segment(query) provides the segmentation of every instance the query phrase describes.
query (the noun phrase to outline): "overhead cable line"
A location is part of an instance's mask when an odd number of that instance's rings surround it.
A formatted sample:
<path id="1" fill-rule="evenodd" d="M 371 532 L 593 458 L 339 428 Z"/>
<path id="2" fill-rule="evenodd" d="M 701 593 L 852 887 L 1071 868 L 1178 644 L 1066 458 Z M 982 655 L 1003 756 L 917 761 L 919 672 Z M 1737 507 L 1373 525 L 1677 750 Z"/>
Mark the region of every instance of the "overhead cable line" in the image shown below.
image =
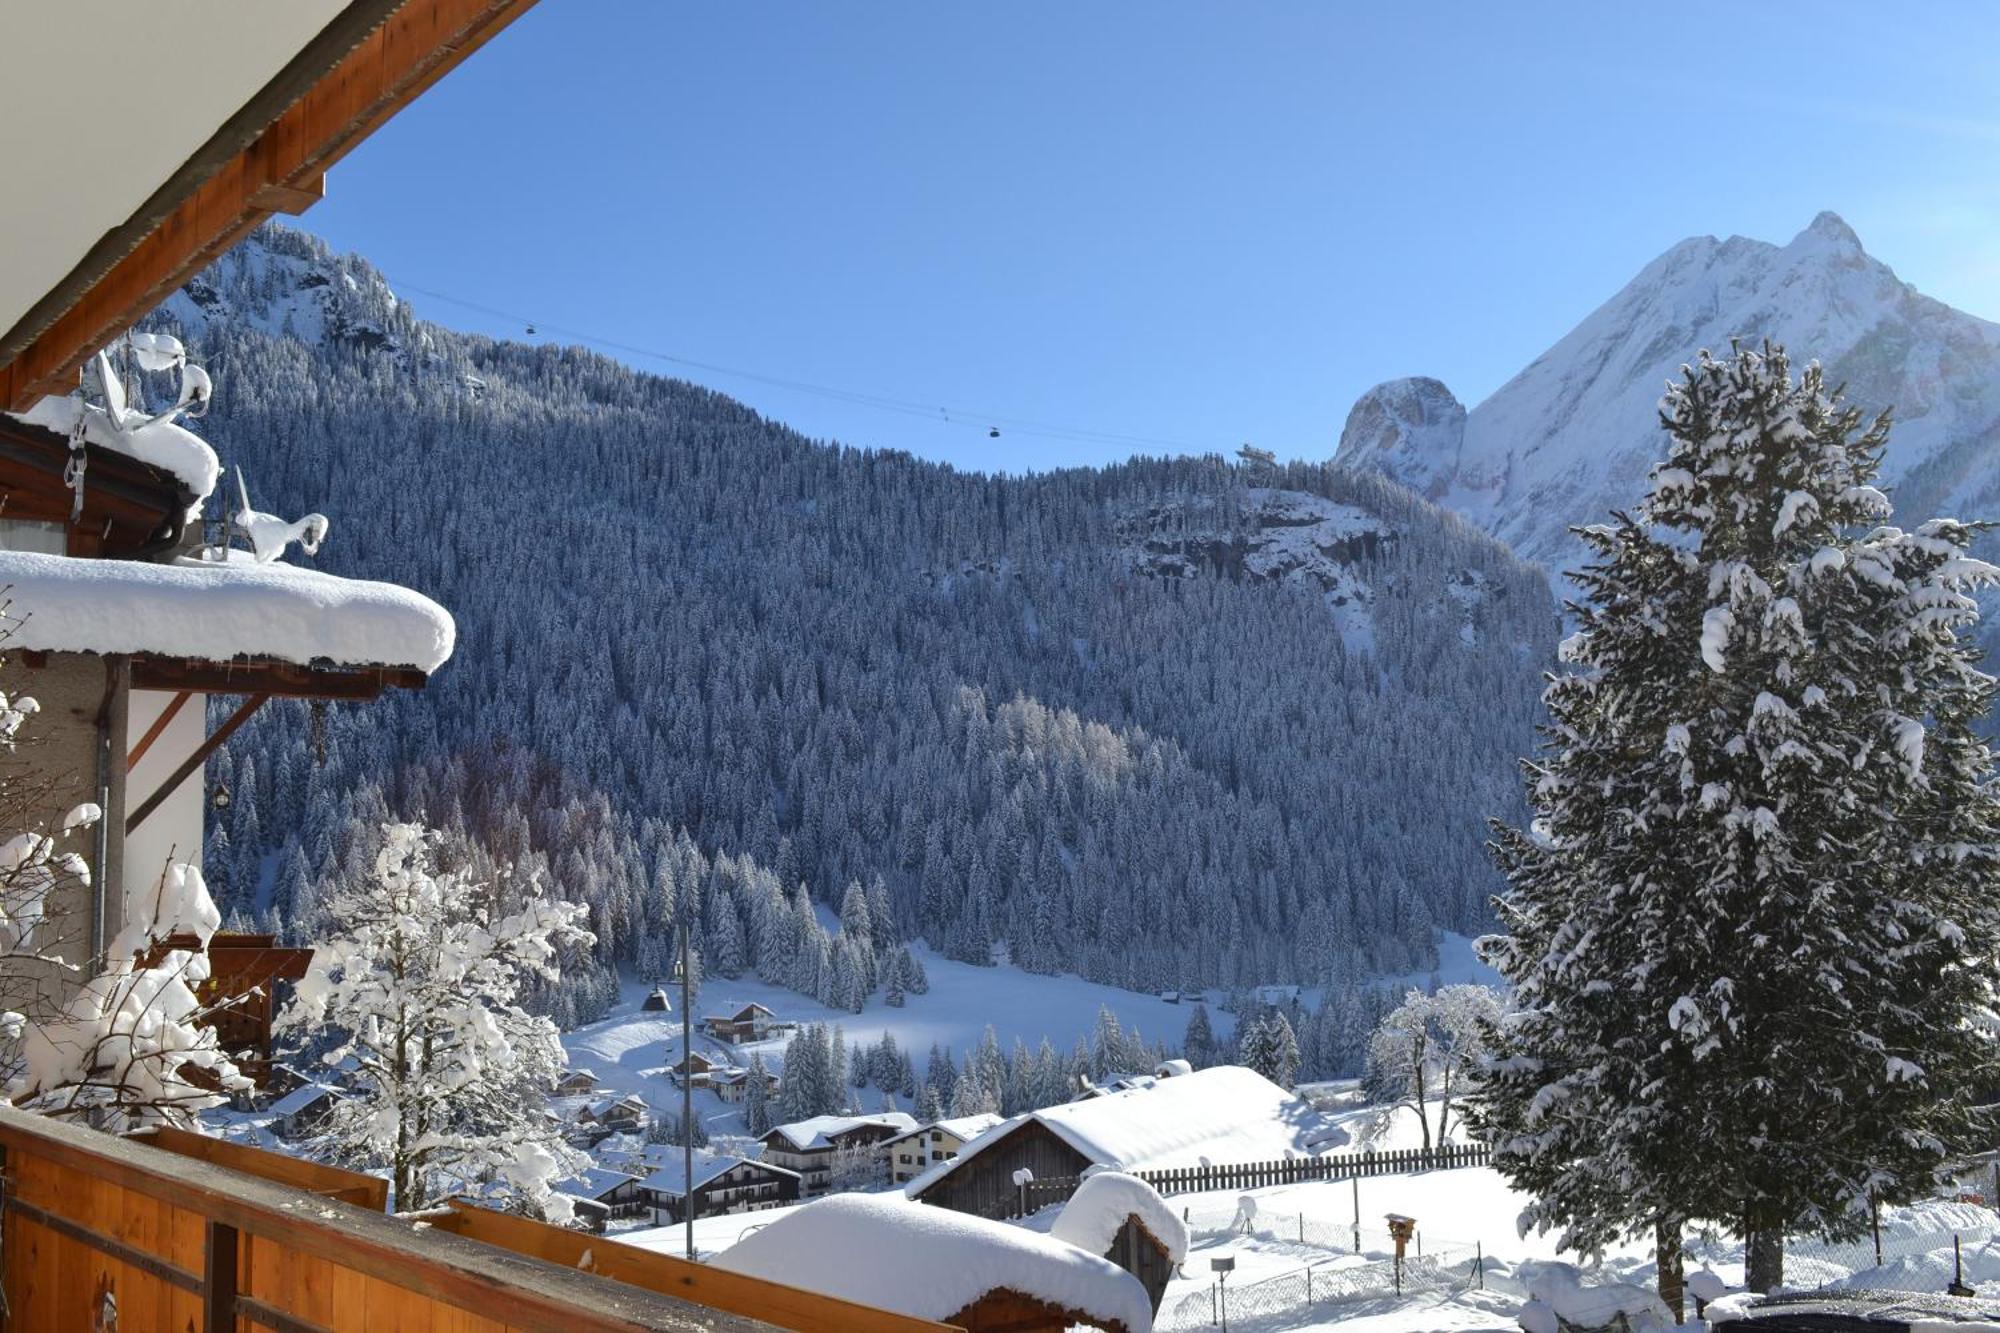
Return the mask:
<path id="1" fill-rule="evenodd" d="M 384 276 L 393 290 L 417 294 L 517 324 L 532 333 L 544 329 L 601 348 L 703 372 L 727 376 L 875 410 L 892 412 L 950 426 L 986 430 L 992 435 L 1003 425 L 1019 433 L 1078 442 L 1149 447 L 1188 453 L 1212 452 L 1213 448 L 1183 440 L 1052 424 L 1003 414 L 943 406 L 813 383 L 689 358 L 533 318 Z"/>

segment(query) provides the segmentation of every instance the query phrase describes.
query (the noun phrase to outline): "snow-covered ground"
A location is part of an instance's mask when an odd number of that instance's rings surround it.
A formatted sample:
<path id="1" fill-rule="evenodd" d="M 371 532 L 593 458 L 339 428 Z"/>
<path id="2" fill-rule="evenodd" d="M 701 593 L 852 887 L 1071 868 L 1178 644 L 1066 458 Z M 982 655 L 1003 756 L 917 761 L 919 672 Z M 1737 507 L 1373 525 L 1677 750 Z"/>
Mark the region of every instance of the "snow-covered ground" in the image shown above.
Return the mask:
<path id="1" fill-rule="evenodd" d="M 920 944 L 911 945 L 931 982 L 927 994 L 907 996 L 903 1008 L 888 1007 L 877 994 L 859 1014 L 828 1008 L 794 992 L 753 979 L 710 978 L 695 998 L 696 1015 L 731 1012 L 751 1002 L 762 1003 L 783 1019 L 841 1025 L 847 1041 L 869 1046 L 888 1033 L 910 1054 L 920 1078 L 932 1043 L 948 1047 L 961 1062 L 990 1024 L 1004 1050 L 1018 1038 L 1033 1050 L 1045 1037 L 1064 1054 L 1094 1029 L 1100 1007 L 1109 1007 L 1126 1033 L 1178 1047 L 1193 1007 L 1070 977 L 1034 975 L 1010 965 L 979 967 L 944 958 Z M 650 986 L 633 982 L 623 988 L 620 1001 L 607 1018 L 563 1035 L 571 1066 L 590 1069 L 601 1082 L 596 1096 L 637 1093 L 657 1110 L 679 1114 L 682 1093 L 664 1071 L 679 1058 L 681 1015 L 640 1010 Z M 695 1047 L 745 1065 L 758 1054 L 772 1072 L 781 1074 L 785 1036 L 728 1048 L 696 1033 Z M 745 1130 L 739 1109 L 710 1092 L 697 1091 L 694 1108 L 711 1134 L 738 1134 Z M 1210 996 L 1210 1020 L 1218 1037 L 1232 1031 L 1233 1017 L 1219 1010 Z M 880 1110 L 883 1092 L 869 1087 L 855 1093 L 863 1110 Z M 1447 954 L 1458 948 L 1449 937 L 1443 947 Z"/>
<path id="2" fill-rule="evenodd" d="M 1579 1256 L 1560 1252 L 1552 1235 L 1519 1234 L 1517 1220 L 1529 1200 L 1490 1168 L 1465 1168 L 1359 1180 L 1170 1196 L 1166 1203 L 1189 1223 L 1192 1239 L 1181 1273 L 1162 1300 L 1162 1330 L 1192 1326 L 1171 1317 L 1178 1302 L 1207 1308 L 1215 1258 L 1231 1258 L 1231 1326 L 1257 1332 L 1333 1330 L 1352 1333 L 1519 1333 L 1518 1317 L 1540 1264 L 1580 1264 Z M 1952 1235 L 1963 1237 L 1966 1277 L 1976 1288 L 2000 1281 L 2000 1215 L 1981 1205 L 1936 1201 L 1884 1212 L 1882 1227 L 1887 1264 L 1873 1269 L 1868 1242 L 1837 1248 L 1796 1240 L 1788 1253 L 1787 1276 L 1796 1284 L 1940 1291 L 1952 1274 Z M 1449 1289 L 1324 1300 L 1326 1287 L 1343 1280 L 1365 1291 L 1391 1250 L 1384 1227 L 1389 1213 L 1414 1218 L 1419 1236 L 1410 1253 L 1445 1258 Z M 1586 1288 L 1619 1283 L 1650 1289 L 1655 1275 L 1649 1239 L 1617 1246 L 1576 1276 Z M 791 1209 L 697 1220 L 697 1252 L 713 1256 Z M 1725 1238 L 1699 1244 L 1689 1272 L 1706 1265 L 1727 1284 L 1741 1282 L 1741 1247 Z M 679 1255 L 684 1234 L 678 1226 L 622 1233 L 618 1239 Z M 1404 1112 L 1390 1122 L 1376 1144 L 1389 1149 L 1417 1146 L 1415 1118 Z M 1317 1304 L 1283 1298 L 1301 1294 L 1297 1276 L 1308 1264 L 1314 1268 Z M 1061 1210 L 1052 1206 L 1020 1224 L 1035 1230 L 1052 1231 Z M 1357 1135 L 1374 1113 L 1358 1110 L 1342 1118 Z M 1254 1306 L 1274 1281 L 1280 1292 L 1263 1314 L 1252 1314 Z M 1238 1222 L 1246 1198 L 1252 1201 L 1253 1224 L 1247 1230 Z M 1357 1219 L 1362 1253 L 1353 1253 Z"/>

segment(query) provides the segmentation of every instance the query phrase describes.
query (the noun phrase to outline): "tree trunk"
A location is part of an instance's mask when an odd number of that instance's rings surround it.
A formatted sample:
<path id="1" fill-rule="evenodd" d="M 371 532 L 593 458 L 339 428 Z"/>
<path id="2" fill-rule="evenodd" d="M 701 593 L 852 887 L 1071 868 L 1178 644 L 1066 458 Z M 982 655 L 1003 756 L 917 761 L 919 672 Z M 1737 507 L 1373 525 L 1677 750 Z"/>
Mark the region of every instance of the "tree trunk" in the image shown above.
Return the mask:
<path id="1" fill-rule="evenodd" d="M 1751 1291 L 1766 1293 L 1778 1290 L 1783 1284 L 1783 1226 L 1761 1218 L 1754 1208 L 1746 1216 L 1746 1286 Z"/>
<path id="2" fill-rule="evenodd" d="M 1656 1257 L 1658 1273 L 1658 1294 L 1672 1316 L 1673 1323 L 1678 1327 L 1684 1320 L 1684 1289 L 1685 1285 L 1680 1223 L 1661 1219 L 1656 1222 Z"/>

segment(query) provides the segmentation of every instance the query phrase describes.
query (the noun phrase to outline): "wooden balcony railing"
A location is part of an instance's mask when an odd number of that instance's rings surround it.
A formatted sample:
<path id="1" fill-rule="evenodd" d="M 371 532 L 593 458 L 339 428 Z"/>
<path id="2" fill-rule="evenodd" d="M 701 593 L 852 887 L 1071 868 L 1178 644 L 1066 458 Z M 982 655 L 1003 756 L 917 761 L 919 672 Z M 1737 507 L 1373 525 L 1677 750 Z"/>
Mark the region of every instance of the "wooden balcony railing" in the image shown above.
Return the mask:
<path id="1" fill-rule="evenodd" d="M 290 1333 L 369 1328 L 460 1333 L 602 1333 L 644 1330 L 934 1330 L 942 1327 L 503 1215 L 463 1208 L 426 1222 L 383 1215 L 379 1181 L 251 1148 L 162 1131 L 126 1140 L 0 1105 L 0 1284 L 8 1333 L 270 1330 Z"/>

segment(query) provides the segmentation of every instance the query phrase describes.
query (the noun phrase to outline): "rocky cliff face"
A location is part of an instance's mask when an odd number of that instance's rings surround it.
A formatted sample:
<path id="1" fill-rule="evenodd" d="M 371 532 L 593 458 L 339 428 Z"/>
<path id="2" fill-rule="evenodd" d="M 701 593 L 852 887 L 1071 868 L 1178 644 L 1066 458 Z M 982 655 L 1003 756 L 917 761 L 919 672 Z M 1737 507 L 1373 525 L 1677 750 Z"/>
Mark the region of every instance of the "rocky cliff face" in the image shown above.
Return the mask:
<path id="1" fill-rule="evenodd" d="M 1865 250 L 1853 231 L 1833 213 L 1823 213 L 1785 246 L 1739 237 L 1689 239 L 1652 261 L 1633 281 L 1489 398 L 1465 413 L 1435 379 L 1396 380 L 1370 391 L 1354 406 L 1336 460 L 1396 478 L 1504 540 L 1518 553 L 1559 572 L 1580 554 L 1566 529 L 1635 502 L 1663 445 L 1655 408 L 1667 381 L 1703 347 L 1724 351 L 1732 340 L 1780 342 L 1801 362 L 1817 358 L 1863 409 L 1893 408 L 1897 422 L 1884 468 L 1904 521 L 1950 510 L 1971 518 L 2000 514 L 2000 327 L 1923 296 Z"/>

